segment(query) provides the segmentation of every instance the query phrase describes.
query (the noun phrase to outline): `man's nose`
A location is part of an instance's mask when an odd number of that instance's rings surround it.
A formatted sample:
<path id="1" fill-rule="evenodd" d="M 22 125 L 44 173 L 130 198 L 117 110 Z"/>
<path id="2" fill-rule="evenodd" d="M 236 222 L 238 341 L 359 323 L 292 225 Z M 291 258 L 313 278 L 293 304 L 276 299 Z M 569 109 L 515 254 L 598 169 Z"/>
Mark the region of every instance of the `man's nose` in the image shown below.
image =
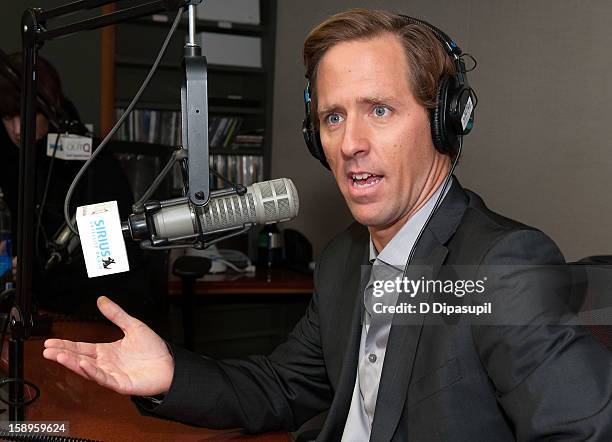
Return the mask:
<path id="1" fill-rule="evenodd" d="M 351 158 L 366 155 L 370 149 L 370 145 L 367 127 L 363 121 L 356 116 L 348 116 L 345 123 L 344 134 L 341 149 L 344 156 Z"/>

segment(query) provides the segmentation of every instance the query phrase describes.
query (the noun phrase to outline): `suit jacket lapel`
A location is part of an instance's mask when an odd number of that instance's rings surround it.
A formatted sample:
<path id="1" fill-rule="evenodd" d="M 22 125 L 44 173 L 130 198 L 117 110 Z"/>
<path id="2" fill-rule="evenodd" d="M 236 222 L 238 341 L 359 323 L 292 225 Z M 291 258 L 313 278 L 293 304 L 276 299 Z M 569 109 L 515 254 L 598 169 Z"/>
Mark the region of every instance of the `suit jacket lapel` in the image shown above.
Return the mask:
<path id="1" fill-rule="evenodd" d="M 418 315 L 412 325 L 406 325 L 406 319 L 396 314 L 390 333 L 377 398 L 376 409 L 371 432 L 371 441 L 386 441 L 391 440 L 401 416 L 411 378 L 414 360 L 417 352 L 425 315 Z M 456 230 L 467 206 L 467 196 L 456 179 L 439 209 L 424 232 L 418 244 L 413 261 L 407 273 L 407 279 L 416 280 L 421 278 L 432 279 L 437 276 L 448 252 L 445 245 Z M 419 295 L 413 299 L 406 293 L 400 293 L 397 303 L 414 301 Z M 420 301 L 428 301 L 425 298 L 421 297 Z"/>
<path id="2" fill-rule="evenodd" d="M 342 320 L 339 314 L 338 323 L 338 350 L 344 352 L 338 381 L 330 409 L 324 425 L 317 439 L 322 440 L 340 440 L 342 435 L 349 409 L 356 377 L 358 356 L 361 334 L 361 320 L 363 313 L 362 295 L 370 276 L 368 271 L 361 271 L 369 265 L 367 235 L 364 240 L 353 244 L 347 260 L 341 286 L 342 291 L 339 311 L 345 311 L 350 313 L 345 315 L 346 320 Z"/>

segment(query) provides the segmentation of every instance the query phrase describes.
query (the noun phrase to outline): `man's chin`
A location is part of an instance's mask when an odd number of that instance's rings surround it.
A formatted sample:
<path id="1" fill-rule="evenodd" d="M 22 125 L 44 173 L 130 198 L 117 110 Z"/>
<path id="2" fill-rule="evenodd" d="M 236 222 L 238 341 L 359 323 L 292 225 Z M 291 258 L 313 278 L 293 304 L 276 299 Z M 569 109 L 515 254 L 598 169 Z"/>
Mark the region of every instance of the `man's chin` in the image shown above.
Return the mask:
<path id="1" fill-rule="evenodd" d="M 353 218 L 360 224 L 370 228 L 376 228 L 385 225 L 385 221 L 380 215 L 380 213 L 356 213 L 352 211 Z"/>
<path id="2" fill-rule="evenodd" d="M 392 226 L 397 222 L 398 218 L 394 210 L 382 202 L 380 201 L 373 201 L 366 204 L 358 204 L 354 202 L 351 204 L 347 204 L 350 211 L 353 217 L 358 223 L 371 229 L 380 230 L 384 230 Z"/>
<path id="3" fill-rule="evenodd" d="M 375 232 L 388 231 L 389 229 L 393 230 L 398 224 L 402 225 L 404 221 L 401 217 L 399 218 L 387 215 L 386 217 L 381 208 L 380 210 L 356 211 L 351 210 L 354 219 L 360 224 L 367 227 L 370 233 Z"/>

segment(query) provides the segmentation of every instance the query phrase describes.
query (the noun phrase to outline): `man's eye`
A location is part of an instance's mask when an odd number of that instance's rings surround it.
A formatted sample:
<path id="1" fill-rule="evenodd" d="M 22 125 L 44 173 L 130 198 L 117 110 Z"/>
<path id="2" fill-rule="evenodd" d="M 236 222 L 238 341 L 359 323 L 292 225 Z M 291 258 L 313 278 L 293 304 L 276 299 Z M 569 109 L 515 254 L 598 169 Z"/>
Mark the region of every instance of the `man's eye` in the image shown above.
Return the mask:
<path id="1" fill-rule="evenodd" d="M 378 106 L 374 107 L 374 114 L 378 117 L 382 117 L 388 114 L 389 110 L 386 106 Z"/>
<path id="2" fill-rule="evenodd" d="M 327 124 L 334 125 L 336 125 L 342 122 L 343 120 L 342 116 L 336 113 L 332 113 L 334 114 L 329 114 L 326 118 L 326 120 Z"/>

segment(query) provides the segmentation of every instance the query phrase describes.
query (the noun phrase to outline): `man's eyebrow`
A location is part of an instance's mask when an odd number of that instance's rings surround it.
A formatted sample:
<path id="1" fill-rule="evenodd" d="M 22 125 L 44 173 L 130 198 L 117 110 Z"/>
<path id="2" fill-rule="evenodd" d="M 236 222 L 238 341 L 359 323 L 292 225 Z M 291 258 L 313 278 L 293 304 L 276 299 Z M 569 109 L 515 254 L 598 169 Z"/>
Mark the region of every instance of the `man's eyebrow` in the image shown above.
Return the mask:
<path id="1" fill-rule="evenodd" d="M 370 96 L 366 97 L 361 97 L 357 99 L 357 102 L 361 104 L 370 104 L 375 105 L 390 104 L 394 102 L 395 101 L 392 97 L 382 96 Z"/>
<path id="2" fill-rule="evenodd" d="M 324 115 L 340 109 L 340 106 L 336 105 L 331 105 L 329 106 L 323 107 L 318 109 L 317 112 L 318 115 Z"/>
<path id="3" fill-rule="evenodd" d="M 359 104 L 379 105 L 392 104 L 396 101 L 394 98 L 387 96 L 366 96 L 362 97 L 358 97 L 355 101 Z M 319 108 L 317 113 L 320 115 L 324 115 L 341 109 L 341 106 L 337 105 L 332 105 Z"/>

